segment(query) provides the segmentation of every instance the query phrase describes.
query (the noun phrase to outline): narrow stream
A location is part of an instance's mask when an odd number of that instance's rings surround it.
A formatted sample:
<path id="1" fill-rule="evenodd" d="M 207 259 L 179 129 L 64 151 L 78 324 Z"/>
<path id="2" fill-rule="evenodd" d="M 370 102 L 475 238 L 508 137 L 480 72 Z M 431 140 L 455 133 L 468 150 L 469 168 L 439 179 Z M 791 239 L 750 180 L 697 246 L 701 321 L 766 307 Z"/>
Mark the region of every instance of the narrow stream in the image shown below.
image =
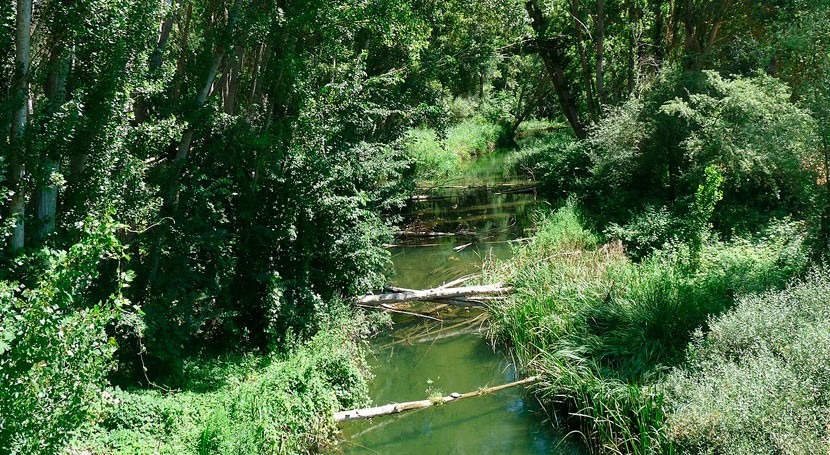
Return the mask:
<path id="1" fill-rule="evenodd" d="M 483 260 L 493 257 L 504 259 L 511 255 L 513 241 L 526 237 L 537 202 L 527 183 L 504 173 L 505 152 L 496 152 L 470 163 L 463 178 L 429 192 L 410 205 L 404 224 L 409 231 L 454 233 L 458 235 L 441 237 L 404 237 L 391 249 L 396 274 L 390 284 L 408 288 L 430 288 L 480 270 Z M 530 454 L 579 453 L 578 446 L 551 430 L 547 417 L 531 399 L 526 398 L 521 387 L 442 406 L 364 421 L 351 422 L 344 425 L 340 449 L 347 454 Z M 494 352 L 480 332 L 487 316 L 476 310 L 446 308 L 432 314 L 442 318 L 442 323 L 395 314 L 393 330 L 374 339 L 371 363 L 375 377 L 370 387 L 371 399 L 378 404 L 424 399 L 430 395 L 473 391 L 483 386 L 507 383 L 517 379 L 513 364 L 501 354 Z"/>

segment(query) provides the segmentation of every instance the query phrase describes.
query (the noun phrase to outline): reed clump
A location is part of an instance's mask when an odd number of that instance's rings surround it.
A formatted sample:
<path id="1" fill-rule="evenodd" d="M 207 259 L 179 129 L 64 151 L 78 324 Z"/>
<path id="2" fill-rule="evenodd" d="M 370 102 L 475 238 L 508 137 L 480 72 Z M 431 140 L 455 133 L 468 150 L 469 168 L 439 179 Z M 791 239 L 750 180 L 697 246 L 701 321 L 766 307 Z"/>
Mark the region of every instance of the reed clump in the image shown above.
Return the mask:
<path id="1" fill-rule="evenodd" d="M 523 369 L 544 379 L 534 389 L 543 402 L 559 415 L 564 410 L 563 423 L 579 432 L 593 451 L 604 453 L 674 453 L 678 444 L 667 429 L 668 413 L 665 379 L 670 369 L 684 364 L 688 346 L 695 333 L 707 332 L 712 317 L 733 308 L 738 296 L 782 287 L 807 264 L 799 236 L 775 236 L 725 243 L 709 240 L 698 253 L 683 244 L 672 245 L 637 263 L 628 258 L 620 242 L 603 243 L 599 236 L 586 229 L 576 205 L 568 203 L 563 208 L 540 217 L 537 236 L 508 262 L 491 264 L 487 273 L 517 290 L 508 300 L 492 308 L 490 335 L 495 342 L 509 346 Z"/>

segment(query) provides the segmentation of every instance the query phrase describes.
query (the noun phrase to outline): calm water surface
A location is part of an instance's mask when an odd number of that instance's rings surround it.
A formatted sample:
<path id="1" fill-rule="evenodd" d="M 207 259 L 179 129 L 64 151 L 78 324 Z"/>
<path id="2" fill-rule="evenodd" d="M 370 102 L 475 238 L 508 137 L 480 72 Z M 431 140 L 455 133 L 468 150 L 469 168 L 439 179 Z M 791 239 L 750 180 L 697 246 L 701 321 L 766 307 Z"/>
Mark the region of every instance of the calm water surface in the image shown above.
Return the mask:
<path id="1" fill-rule="evenodd" d="M 431 238 L 403 236 L 391 250 L 396 274 L 390 284 L 408 288 L 430 288 L 480 270 L 482 261 L 492 257 L 503 259 L 510 257 L 515 240 L 527 237 L 532 215 L 538 204 L 528 182 L 504 174 L 504 153 L 494 153 L 471 163 L 463 178 L 447 183 L 446 187 L 424 191 L 425 198 L 411 203 L 404 218 L 409 231 L 435 231 L 457 235 Z M 363 421 L 350 422 L 343 425 L 343 437 L 337 451 L 349 454 L 527 454 L 580 453 L 578 446 L 551 430 L 547 417 L 520 387 L 441 406 Z M 479 332 L 486 315 L 477 312 L 450 308 L 440 313 L 442 324 L 405 316 L 395 316 L 395 328 L 373 340 L 373 354 L 370 360 L 375 378 L 370 387 L 371 398 L 376 405 L 423 399 L 433 394 L 465 393 L 485 386 L 502 384 L 518 379 L 512 363 L 501 354 L 495 352 Z"/>

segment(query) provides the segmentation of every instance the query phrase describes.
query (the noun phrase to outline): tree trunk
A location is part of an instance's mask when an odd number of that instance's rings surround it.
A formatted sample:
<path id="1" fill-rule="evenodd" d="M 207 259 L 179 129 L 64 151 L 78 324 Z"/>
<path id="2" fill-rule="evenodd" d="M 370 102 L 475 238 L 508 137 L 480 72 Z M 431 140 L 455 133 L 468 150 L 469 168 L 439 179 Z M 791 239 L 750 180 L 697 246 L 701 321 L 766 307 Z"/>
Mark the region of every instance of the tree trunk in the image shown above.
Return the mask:
<path id="1" fill-rule="evenodd" d="M 42 242 L 55 228 L 58 191 L 52 180 L 52 174 L 59 171 L 61 157 L 55 155 L 55 151 L 49 150 L 41 158 L 41 169 L 36 198 L 36 214 L 37 222 L 36 238 L 37 242 Z M 54 117 L 65 103 L 66 97 L 65 91 L 69 68 L 69 57 L 66 44 L 62 36 L 63 30 L 53 30 L 50 39 L 50 53 L 44 93 L 46 97 L 46 110 L 50 119 Z"/>
<path id="2" fill-rule="evenodd" d="M 25 149 L 24 135 L 26 127 L 29 98 L 29 83 L 28 79 L 30 64 L 32 8 L 32 0 L 17 0 L 15 52 L 15 80 L 12 97 L 12 120 L 9 137 L 11 151 L 9 183 L 10 189 L 13 193 L 9 205 L 9 217 L 15 223 L 9 243 L 9 250 L 13 253 L 17 253 L 25 247 L 25 198 L 23 184 L 25 173 L 24 155 Z"/>
<path id="3" fill-rule="evenodd" d="M 628 8 L 630 28 L 630 41 L 628 57 L 628 77 L 626 90 L 628 95 L 634 92 L 639 78 L 640 66 L 640 62 L 642 58 L 641 49 L 644 47 L 641 41 L 642 31 L 640 23 L 642 15 L 642 11 L 635 1 L 629 0 L 628 4 Z"/>
<path id="4" fill-rule="evenodd" d="M 236 46 L 232 62 L 230 62 L 230 68 L 225 88 L 223 99 L 223 109 L 226 114 L 231 115 L 235 115 L 238 111 L 238 97 L 240 82 L 240 78 L 244 57 L 244 48 L 241 46 Z"/>
<path id="5" fill-rule="evenodd" d="M 661 65 L 665 55 L 668 44 L 666 41 L 666 34 L 664 28 L 664 19 L 662 6 L 663 2 L 662 0 L 652 0 L 652 13 L 654 17 L 653 27 L 651 31 L 651 38 L 653 50 L 653 55 L 655 59 L 655 65 Z"/>
<path id="6" fill-rule="evenodd" d="M 564 114 L 577 137 L 583 139 L 587 137 L 587 132 L 579 117 L 578 109 L 572 96 L 566 79 L 564 75 L 564 56 L 557 43 L 546 37 L 548 24 L 543 12 L 536 0 L 529 0 L 524 4 L 531 20 L 532 26 L 535 31 L 539 53 L 550 76 L 556 91 Z"/>
<path id="7" fill-rule="evenodd" d="M 184 73 L 187 56 L 190 27 L 193 7 L 192 3 L 188 3 L 187 9 L 185 15 L 184 23 L 181 34 L 180 51 L 176 64 L 175 81 L 173 91 L 173 99 L 179 99 L 181 83 Z"/>
<path id="8" fill-rule="evenodd" d="M 177 204 L 181 171 L 190 151 L 194 135 L 194 125 L 190 124 L 183 134 L 178 146 L 176 154 L 173 159 L 173 174 L 163 201 L 163 207 L 167 213 Z M 209 68 L 200 90 L 197 95 L 194 105 L 194 112 L 199 112 L 206 102 L 226 52 L 226 44 L 220 42 L 214 50 L 211 64 Z M 237 22 L 241 4 L 241 0 L 236 1 L 229 15 L 224 39 L 231 39 Z"/>
<path id="9" fill-rule="evenodd" d="M 399 403 L 395 403 L 376 407 L 341 411 L 334 414 L 335 421 L 339 422 L 366 419 L 420 409 L 424 409 L 437 405 L 441 405 L 461 400 L 467 398 L 481 396 L 509 388 L 534 383 L 540 379 L 536 376 L 532 376 L 521 380 L 497 386 L 482 388 L 478 390 L 462 394 L 455 393 L 439 398 L 414 401 Z"/>
<path id="10" fill-rule="evenodd" d="M 604 49 L 605 27 L 605 21 L 604 0 L 597 0 L 597 31 L 596 54 L 596 86 L 601 105 L 608 105 L 607 93 L 604 84 Z"/>
<path id="11" fill-rule="evenodd" d="M 172 216 L 178 203 L 181 174 L 190 151 L 194 137 L 194 127 L 193 123 L 196 119 L 196 115 L 206 103 L 225 55 L 226 41 L 232 39 L 241 6 L 241 0 L 236 0 L 229 14 L 224 36 L 219 37 L 219 42 L 214 49 L 210 65 L 194 102 L 193 112 L 191 116 L 191 122 L 183 133 L 177 147 L 176 152 L 171 164 L 171 175 L 163 194 L 161 212 L 162 216 Z M 145 282 L 143 288 L 143 295 L 147 294 L 155 281 L 160 264 L 161 248 L 161 240 L 158 240 L 151 255 Z M 188 23 L 191 11 L 188 7 Z M 180 62 L 183 66 L 183 57 L 180 56 Z"/>
<path id="12" fill-rule="evenodd" d="M 168 5 L 169 10 L 159 28 L 159 36 L 155 47 L 148 61 L 148 72 L 151 78 L 155 78 L 162 65 L 164 53 L 174 22 L 174 15 L 175 1 L 170 1 Z M 140 124 L 145 122 L 149 114 L 148 100 L 145 94 L 140 93 L 136 97 L 134 104 L 134 115 L 136 122 Z"/>
<path id="13" fill-rule="evenodd" d="M 577 47 L 583 78 L 583 83 L 585 90 L 588 106 L 593 120 L 596 121 L 601 113 L 594 95 L 593 90 L 592 72 L 588 64 L 587 54 L 584 43 L 584 30 L 585 24 L 580 19 L 579 12 L 577 8 L 577 0 L 570 0 L 571 15 L 576 32 Z"/>

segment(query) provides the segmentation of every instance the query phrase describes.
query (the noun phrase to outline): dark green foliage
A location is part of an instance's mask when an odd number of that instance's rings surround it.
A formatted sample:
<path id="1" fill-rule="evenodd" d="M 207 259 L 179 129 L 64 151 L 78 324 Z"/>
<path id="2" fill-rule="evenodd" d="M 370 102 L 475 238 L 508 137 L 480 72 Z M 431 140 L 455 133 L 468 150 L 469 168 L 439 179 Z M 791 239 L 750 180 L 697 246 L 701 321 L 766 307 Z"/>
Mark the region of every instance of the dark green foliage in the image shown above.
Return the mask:
<path id="1" fill-rule="evenodd" d="M 709 179 L 707 169 L 717 167 L 722 175 L 723 200 L 714 207 L 712 223 L 720 233 L 750 231 L 771 216 L 795 215 L 803 218 L 809 216 L 814 209 L 818 168 L 812 163 L 816 160 L 814 122 L 807 112 L 792 105 L 788 88 L 768 76 L 728 79 L 709 72 L 666 78 L 643 96 L 611 110 L 594 128 L 586 141 L 575 143 L 566 139 L 548 139 L 546 143 L 528 144 L 520 166 L 526 167 L 539 178 L 547 191 L 558 197 L 576 195 L 601 227 L 610 221 L 624 227 L 612 229 L 640 256 L 670 240 L 670 235 L 691 235 L 706 216 L 698 216 L 697 189 Z M 661 233 L 653 230 L 660 222 L 671 228 Z M 658 216 L 653 226 L 644 220 L 651 216 Z"/>
<path id="2" fill-rule="evenodd" d="M 110 454 L 228 454 L 281 454 L 314 453 L 327 445 L 336 431 L 332 416 L 334 411 L 366 405 L 368 374 L 363 360 L 365 339 L 370 326 L 366 319 L 352 315 L 342 305 L 335 305 L 329 318 L 321 322 L 321 331 L 307 342 L 299 343 L 285 356 L 260 357 L 248 356 L 223 361 L 194 359 L 184 366 L 189 380 L 180 391 L 170 393 L 142 390 L 108 390 L 101 403 L 99 424 L 82 427 L 69 446 L 74 449 Z"/>
<path id="3" fill-rule="evenodd" d="M 611 223 L 606 230 L 608 237 L 620 239 L 626 247 L 628 254 L 635 259 L 641 259 L 648 256 L 655 250 L 664 249 L 683 244 L 687 245 L 693 258 L 698 257 L 701 249 L 710 232 L 710 223 L 716 206 L 723 196 L 721 188 L 724 179 L 718 167 L 710 166 L 705 170 L 706 180 L 698 187 L 693 201 L 689 207 L 684 207 L 687 213 L 673 214 L 665 206 L 658 209 L 648 207 L 623 226 Z"/>

